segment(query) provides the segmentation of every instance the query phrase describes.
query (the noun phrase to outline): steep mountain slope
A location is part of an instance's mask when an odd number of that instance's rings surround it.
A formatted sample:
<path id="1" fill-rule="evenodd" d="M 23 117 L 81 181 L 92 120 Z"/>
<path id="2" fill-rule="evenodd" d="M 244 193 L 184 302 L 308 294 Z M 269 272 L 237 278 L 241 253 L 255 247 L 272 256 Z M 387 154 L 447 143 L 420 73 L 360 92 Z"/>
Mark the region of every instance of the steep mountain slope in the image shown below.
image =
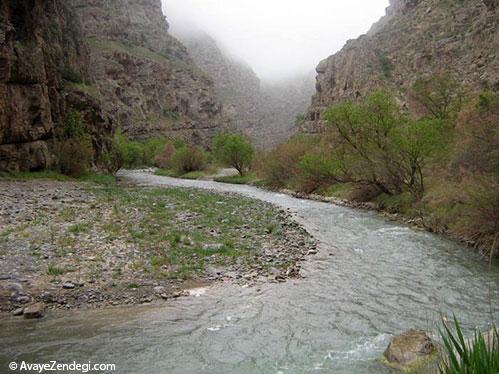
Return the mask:
<path id="1" fill-rule="evenodd" d="M 218 46 L 216 41 L 204 32 L 189 30 L 190 31 L 179 36 L 197 65 L 207 72 L 214 80 L 217 94 L 223 103 L 224 114 L 230 120 L 232 128 L 244 132 L 261 148 L 269 148 L 289 138 L 296 131 L 294 126 L 296 116 L 304 113 L 310 102 L 310 97 L 313 93 L 313 77 L 308 75 L 284 82 L 270 84 L 261 82 L 251 68 L 243 63 L 232 58 Z"/>
<path id="2" fill-rule="evenodd" d="M 109 146 L 109 140 L 113 130 L 112 122 L 102 112 L 98 101 L 83 91 L 65 84 L 64 77 L 69 72 L 90 80 L 86 68 L 89 62 L 88 52 L 81 39 L 79 26 L 66 2 L 62 0 L 45 1 L 41 0 L 5 0 L 0 3 L 0 169 L 13 171 L 42 169 L 48 167 L 52 161 L 48 144 L 57 126 L 61 124 L 67 112 L 72 108 L 81 110 L 91 134 L 97 160 Z"/>
<path id="3" fill-rule="evenodd" d="M 368 34 L 347 42 L 343 49 L 320 63 L 317 68 L 316 93 L 307 114 L 307 119 L 302 127 L 303 131 L 316 132 L 324 125 L 321 116 L 325 109 L 333 103 L 348 99 L 361 99 L 374 89 L 383 88 L 390 90 L 405 104 L 410 108 L 412 104 L 407 96 L 408 90 L 417 79 L 423 76 L 444 71 L 450 71 L 465 84 L 477 88 L 499 89 L 499 0 L 392 0 L 385 17 L 372 27 Z"/>
<path id="4" fill-rule="evenodd" d="M 89 72 L 95 79 L 97 87 L 105 107 L 113 116 L 127 135 L 135 139 L 148 138 L 158 136 L 170 136 L 183 138 L 189 142 L 207 144 L 224 124 L 221 105 L 217 100 L 211 79 L 198 69 L 190 58 L 184 46 L 168 33 L 169 26 L 162 13 L 160 0 L 122 1 L 90 0 L 72 0 L 73 5 L 83 25 L 85 37 L 90 47 L 91 62 L 89 66 Z"/>

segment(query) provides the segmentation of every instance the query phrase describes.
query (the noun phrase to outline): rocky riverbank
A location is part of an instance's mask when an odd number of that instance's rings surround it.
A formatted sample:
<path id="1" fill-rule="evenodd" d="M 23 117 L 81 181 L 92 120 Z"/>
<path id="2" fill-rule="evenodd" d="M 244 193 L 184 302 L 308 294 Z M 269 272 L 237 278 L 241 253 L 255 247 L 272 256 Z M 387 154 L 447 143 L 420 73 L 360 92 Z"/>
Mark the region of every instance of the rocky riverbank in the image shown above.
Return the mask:
<path id="1" fill-rule="evenodd" d="M 286 194 L 302 199 L 324 202 L 351 208 L 376 211 L 385 218 L 390 221 L 401 223 L 409 226 L 414 229 L 422 230 L 441 235 L 451 240 L 462 244 L 469 247 L 478 249 L 484 257 L 490 257 L 481 251 L 483 248 L 477 248 L 476 242 L 471 238 L 461 235 L 456 235 L 449 233 L 445 227 L 440 226 L 433 220 L 423 216 L 414 218 L 415 217 L 407 217 L 399 213 L 388 212 L 381 207 L 375 202 L 361 202 L 338 198 L 331 196 L 327 196 L 316 194 L 309 194 L 286 189 L 279 189 L 278 192 Z M 499 256 L 496 252 L 493 256 Z"/>
<path id="2" fill-rule="evenodd" d="M 268 204 L 239 196 L 223 195 L 187 189 L 141 188 L 130 186 L 99 185 L 88 183 L 32 180 L 26 181 L 0 180 L 0 311 L 21 314 L 24 307 L 38 303 L 44 309 L 96 308 L 105 306 L 159 302 L 188 294 L 187 289 L 216 282 L 234 282 L 248 287 L 264 281 L 283 282 L 290 277 L 299 277 L 300 263 L 306 255 L 316 253 L 316 242 L 290 218 L 289 214 Z"/>

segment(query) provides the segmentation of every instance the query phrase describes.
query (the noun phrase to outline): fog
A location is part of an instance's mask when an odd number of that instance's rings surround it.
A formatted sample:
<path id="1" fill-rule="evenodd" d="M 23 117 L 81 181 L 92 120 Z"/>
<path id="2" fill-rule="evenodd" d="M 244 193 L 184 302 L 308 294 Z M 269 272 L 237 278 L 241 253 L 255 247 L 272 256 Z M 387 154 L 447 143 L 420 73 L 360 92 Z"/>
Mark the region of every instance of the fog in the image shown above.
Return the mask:
<path id="1" fill-rule="evenodd" d="M 388 0 L 213 0 L 163 0 L 163 7 L 173 34 L 184 34 L 190 30 L 197 29 L 203 30 L 216 39 L 223 49 L 230 52 L 234 57 L 249 64 L 262 80 L 271 81 L 286 79 L 298 74 L 304 74 L 314 69 L 320 61 L 340 49 L 348 39 L 355 38 L 367 32 L 372 24 L 382 16 L 388 4 Z"/>

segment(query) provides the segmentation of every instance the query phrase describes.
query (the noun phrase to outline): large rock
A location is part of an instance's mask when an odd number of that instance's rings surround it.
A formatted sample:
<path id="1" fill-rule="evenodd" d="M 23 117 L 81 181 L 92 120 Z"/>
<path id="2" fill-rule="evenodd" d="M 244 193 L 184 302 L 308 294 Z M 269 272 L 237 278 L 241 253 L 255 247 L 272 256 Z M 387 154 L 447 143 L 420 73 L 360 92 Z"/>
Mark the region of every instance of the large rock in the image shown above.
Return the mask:
<path id="1" fill-rule="evenodd" d="M 43 304 L 39 303 L 35 303 L 30 305 L 25 308 L 23 314 L 25 319 L 35 319 L 42 318 L 44 315 L 44 308 Z"/>
<path id="2" fill-rule="evenodd" d="M 439 0 L 392 0 L 385 16 L 371 28 L 369 32 L 357 39 L 348 41 L 342 50 L 321 62 L 317 68 L 316 93 L 313 98 L 302 130 L 306 132 L 320 132 L 324 127 L 323 113 L 330 105 L 347 100 L 361 100 L 375 90 L 384 89 L 392 92 L 400 102 L 417 114 L 419 109 L 408 94 L 412 85 L 421 77 L 445 71 L 449 71 L 464 84 L 475 89 L 499 89 L 499 13 L 498 0 L 443 1 Z"/>
<path id="3" fill-rule="evenodd" d="M 429 362 L 431 358 L 436 351 L 435 345 L 427 334 L 423 331 L 415 330 L 412 329 L 404 333 L 393 337 L 389 345 L 384 353 L 387 363 L 391 366 L 402 370 L 420 367 Z"/>

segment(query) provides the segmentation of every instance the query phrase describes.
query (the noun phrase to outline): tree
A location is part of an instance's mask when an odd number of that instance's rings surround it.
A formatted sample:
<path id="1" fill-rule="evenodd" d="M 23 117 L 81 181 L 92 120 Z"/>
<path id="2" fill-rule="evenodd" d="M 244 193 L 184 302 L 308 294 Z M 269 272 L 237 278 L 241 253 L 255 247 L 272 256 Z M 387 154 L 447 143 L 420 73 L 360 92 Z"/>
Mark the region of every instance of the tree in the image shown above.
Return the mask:
<path id="1" fill-rule="evenodd" d="M 413 98 L 424 108 L 429 116 L 442 120 L 452 119 L 459 111 L 465 97 L 465 92 L 462 86 L 448 73 L 436 74 L 426 78 L 421 78 L 413 85 L 411 94 Z"/>
<path id="2" fill-rule="evenodd" d="M 346 181 L 363 184 L 367 184 L 377 188 L 380 192 L 390 195 L 398 194 L 408 190 L 416 197 L 421 197 L 424 190 L 423 170 L 426 161 L 440 150 L 444 149 L 445 142 L 443 121 L 436 119 L 423 119 L 419 121 L 413 121 L 404 113 L 400 110 L 393 97 L 382 91 L 371 94 L 364 103 L 345 102 L 331 107 L 326 114 L 326 118 L 333 132 L 332 138 L 337 160 L 335 170 L 344 170 L 340 178 Z"/>
<path id="3" fill-rule="evenodd" d="M 242 177 L 252 163 L 255 151 L 254 147 L 251 142 L 242 135 L 234 134 L 220 134 L 215 140 L 215 154 L 217 159 L 226 166 L 230 166 L 235 168 Z"/>

